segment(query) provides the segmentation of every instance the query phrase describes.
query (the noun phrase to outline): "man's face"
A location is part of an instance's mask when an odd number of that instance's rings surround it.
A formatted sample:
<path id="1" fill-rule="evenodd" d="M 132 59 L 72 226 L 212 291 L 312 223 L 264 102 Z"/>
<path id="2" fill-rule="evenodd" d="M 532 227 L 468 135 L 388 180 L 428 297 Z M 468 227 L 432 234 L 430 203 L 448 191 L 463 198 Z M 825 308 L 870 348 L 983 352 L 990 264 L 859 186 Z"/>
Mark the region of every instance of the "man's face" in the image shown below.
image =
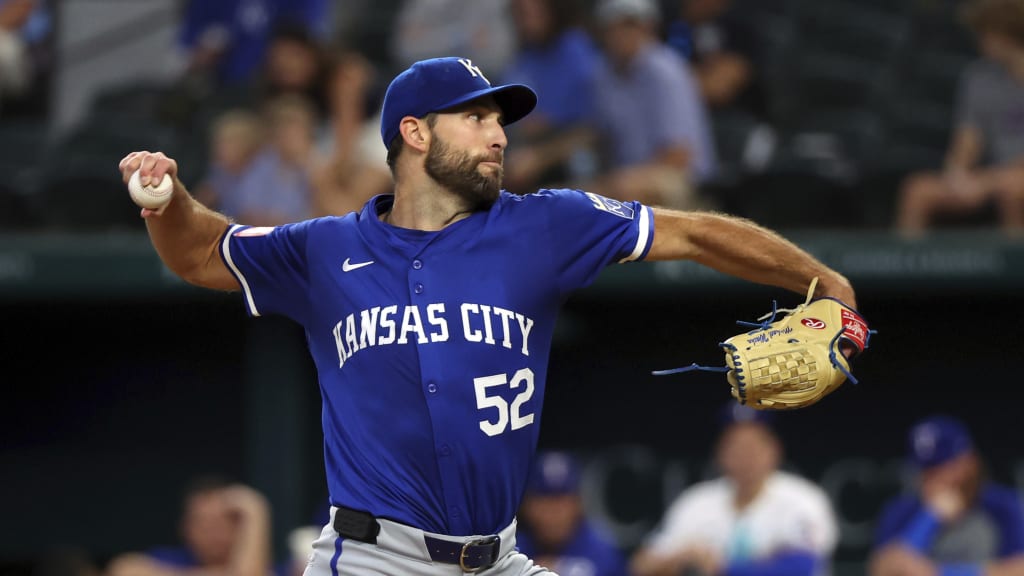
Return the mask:
<path id="1" fill-rule="evenodd" d="M 529 495 L 524 498 L 521 513 L 524 520 L 529 526 L 534 536 L 542 547 L 556 549 L 562 546 L 571 538 L 582 514 L 582 505 L 577 494 L 558 494 L 556 495 Z"/>
<path id="2" fill-rule="evenodd" d="M 940 465 L 932 467 L 922 472 L 920 478 L 922 490 L 926 492 L 935 492 L 945 490 L 954 490 L 969 500 L 976 487 L 979 477 L 980 468 L 976 455 L 972 452 L 966 452 Z"/>
<path id="3" fill-rule="evenodd" d="M 268 76 L 272 85 L 278 88 L 288 90 L 301 90 L 307 88 L 315 81 L 318 63 L 316 54 L 308 47 L 297 41 L 283 38 L 274 41 L 268 49 L 267 66 Z"/>
<path id="4" fill-rule="evenodd" d="M 425 171 L 436 182 L 467 200 L 474 209 L 486 209 L 499 197 L 503 174 L 503 151 L 507 144 L 500 109 L 492 99 L 486 98 L 449 112 L 438 114 L 436 123 L 431 130 L 431 139 L 425 160 Z"/>
<path id="5" fill-rule="evenodd" d="M 521 39 L 526 43 L 535 45 L 542 43 L 546 40 L 552 26 L 551 17 L 546 0 L 513 0 L 512 7 L 512 13 L 514 22 Z"/>
<path id="6" fill-rule="evenodd" d="M 228 561 L 236 536 L 238 520 L 231 511 L 221 491 L 211 490 L 192 495 L 187 501 L 183 523 L 183 536 L 186 544 L 202 565 L 207 566 L 224 564 Z"/>
<path id="7" fill-rule="evenodd" d="M 778 466 L 780 457 L 778 444 L 774 437 L 763 425 L 755 423 L 739 423 L 731 426 L 720 439 L 718 447 L 718 464 L 726 476 L 741 484 L 760 482 L 767 478 Z"/>
<path id="8" fill-rule="evenodd" d="M 617 18 L 603 25 L 601 37 L 604 48 L 609 58 L 617 65 L 621 66 L 627 64 L 636 55 L 644 41 L 648 36 L 647 29 L 648 24 L 629 18 Z"/>
<path id="9" fill-rule="evenodd" d="M 1003 65 L 1009 65 L 1020 53 L 1024 52 L 1024 48 L 1019 45 L 1009 37 L 1003 34 L 995 32 L 987 32 L 980 35 L 978 39 L 979 47 L 982 54 L 987 58 Z"/>

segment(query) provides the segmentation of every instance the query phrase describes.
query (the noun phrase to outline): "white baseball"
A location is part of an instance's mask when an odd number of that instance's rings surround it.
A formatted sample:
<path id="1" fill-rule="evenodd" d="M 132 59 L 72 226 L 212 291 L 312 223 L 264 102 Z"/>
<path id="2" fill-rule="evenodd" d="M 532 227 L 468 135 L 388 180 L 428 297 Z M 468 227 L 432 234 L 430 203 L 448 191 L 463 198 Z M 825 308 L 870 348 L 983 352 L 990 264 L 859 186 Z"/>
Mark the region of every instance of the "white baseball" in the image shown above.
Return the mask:
<path id="1" fill-rule="evenodd" d="M 130 178 L 128 185 L 130 195 L 133 201 L 140 207 L 155 210 L 162 208 L 169 203 L 173 195 L 173 179 L 166 173 L 160 183 L 156 186 L 150 185 L 142 186 L 140 182 L 140 174 L 137 169 Z"/>

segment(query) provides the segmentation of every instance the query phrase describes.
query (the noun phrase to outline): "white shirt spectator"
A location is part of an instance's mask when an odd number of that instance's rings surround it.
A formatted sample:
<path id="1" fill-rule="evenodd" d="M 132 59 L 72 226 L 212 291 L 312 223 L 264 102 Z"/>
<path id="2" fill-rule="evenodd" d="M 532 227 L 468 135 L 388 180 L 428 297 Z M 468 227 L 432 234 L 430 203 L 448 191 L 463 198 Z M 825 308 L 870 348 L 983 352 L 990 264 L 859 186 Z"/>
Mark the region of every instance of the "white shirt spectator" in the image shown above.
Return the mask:
<path id="1" fill-rule="evenodd" d="M 651 535 L 648 545 L 653 553 L 668 554 L 688 546 L 710 547 L 729 562 L 764 558 L 783 551 L 798 550 L 810 552 L 824 559 L 830 558 L 837 544 L 838 527 L 830 501 L 822 489 L 809 481 L 790 473 L 778 471 L 772 474 L 759 494 L 743 511 L 737 511 L 734 505 L 734 490 L 731 482 L 724 477 L 695 484 L 684 491 L 669 508 L 658 531 Z"/>

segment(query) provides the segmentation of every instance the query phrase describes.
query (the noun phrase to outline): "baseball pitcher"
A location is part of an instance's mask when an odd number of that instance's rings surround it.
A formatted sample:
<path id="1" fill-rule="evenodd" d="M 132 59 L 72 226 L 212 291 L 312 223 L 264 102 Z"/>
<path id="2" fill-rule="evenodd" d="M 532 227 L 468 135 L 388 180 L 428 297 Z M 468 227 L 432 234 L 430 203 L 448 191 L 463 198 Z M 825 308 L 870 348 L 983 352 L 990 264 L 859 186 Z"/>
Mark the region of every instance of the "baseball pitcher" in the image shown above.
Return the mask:
<path id="1" fill-rule="evenodd" d="M 187 282 L 212 289 L 239 291 L 250 316 L 283 315 L 304 326 L 323 398 L 324 453 L 332 510 L 305 571 L 308 576 L 363 575 L 441 576 L 474 573 L 497 576 L 554 574 L 515 550 L 516 515 L 538 439 L 552 334 L 561 304 L 575 290 L 590 284 L 607 265 L 639 261 L 688 259 L 750 281 L 804 293 L 817 276 L 817 296 L 831 296 L 855 306 L 854 292 L 847 280 L 780 236 L 748 221 L 718 214 L 675 211 L 610 199 L 578 190 L 545 190 L 518 196 L 501 190 L 506 125 L 529 114 L 537 95 L 526 85 L 492 86 L 483 72 L 468 59 L 451 57 L 419 61 L 392 80 L 383 103 L 381 133 L 394 179 L 394 193 L 374 197 L 358 212 L 267 228 L 238 224 L 198 203 L 176 177 L 176 161 L 158 152 L 131 152 L 119 164 L 126 182 L 137 169 L 144 185 L 170 174 L 176 187 L 166 207 L 141 210 L 152 242 L 165 264 Z"/>

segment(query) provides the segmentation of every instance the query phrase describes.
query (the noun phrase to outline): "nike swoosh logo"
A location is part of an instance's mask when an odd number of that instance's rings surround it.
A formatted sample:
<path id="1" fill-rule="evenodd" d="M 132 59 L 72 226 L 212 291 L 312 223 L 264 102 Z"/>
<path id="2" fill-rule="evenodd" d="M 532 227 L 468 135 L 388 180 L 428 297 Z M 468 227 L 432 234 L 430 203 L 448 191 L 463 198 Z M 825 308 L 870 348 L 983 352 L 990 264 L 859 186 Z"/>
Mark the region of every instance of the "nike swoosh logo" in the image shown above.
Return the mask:
<path id="1" fill-rule="evenodd" d="M 373 260 L 354 264 L 350 263 L 350 258 L 345 258 L 347 259 L 343 262 L 342 269 L 344 272 L 348 272 L 371 265 L 375 262 Z"/>

